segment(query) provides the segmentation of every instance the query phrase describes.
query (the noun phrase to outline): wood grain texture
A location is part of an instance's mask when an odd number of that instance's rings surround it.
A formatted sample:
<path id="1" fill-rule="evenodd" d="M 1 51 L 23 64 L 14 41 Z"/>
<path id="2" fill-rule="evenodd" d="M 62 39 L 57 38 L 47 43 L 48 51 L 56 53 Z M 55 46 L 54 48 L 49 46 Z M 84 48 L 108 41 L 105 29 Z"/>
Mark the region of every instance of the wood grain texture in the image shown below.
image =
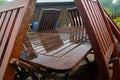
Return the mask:
<path id="1" fill-rule="evenodd" d="M 111 27 L 110 27 L 112 31 L 112 32 L 118 41 L 120 42 L 120 30 L 112 19 L 107 13 L 106 11 L 105 14 L 105 15 Z"/>
<path id="2" fill-rule="evenodd" d="M 47 8 L 49 9 L 42 9 L 41 13 L 39 17 L 38 22 L 37 32 L 42 32 L 45 31 L 43 32 L 48 31 L 55 30 L 55 27 L 57 22 L 60 15 L 61 10 L 59 9 L 51 8 Z M 47 24 L 46 25 L 46 23 L 47 23 Z"/>
<path id="3" fill-rule="evenodd" d="M 75 0 L 75 2 L 83 20 L 83 23 L 86 28 L 87 31 L 92 45 L 93 49 L 95 53 L 95 59 L 96 59 L 100 74 L 101 74 L 102 79 L 107 80 L 111 80 L 109 73 L 108 64 L 110 60 L 111 57 L 119 57 L 119 55 L 116 48 L 114 40 L 110 27 L 111 27 L 107 20 L 106 19 L 105 14 L 104 16 L 104 12 L 98 0 Z M 119 64 L 119 60 L 117 60 L 113 62 L 113 76 L 116 80 L 120 80 L 120 74 L 119 72 L 120 68 Z M 116 70 L 115 68 L 116 66 Z"/>
<path id="4" fill-rule="evenodd" d="M 1 71 L 0 76 L 0 80 L 13 80 L 15 71 L 15 68 L 9 63 L 10 59 L 14 58 L 18 58 L 21 50 L 22 49 L 22 45 L 25 34 L 30 20 L 30 16 L 32 16 L 33 8 L 34 10 L 35 0 L 17 0 L 12 2 L 11 2 L 2 6 L 0 6 L 0 14 L 1 12 L 0 21 L 0 73 Z M 12 74 L 11 75 L 11 76 L 8 75 Z"/>

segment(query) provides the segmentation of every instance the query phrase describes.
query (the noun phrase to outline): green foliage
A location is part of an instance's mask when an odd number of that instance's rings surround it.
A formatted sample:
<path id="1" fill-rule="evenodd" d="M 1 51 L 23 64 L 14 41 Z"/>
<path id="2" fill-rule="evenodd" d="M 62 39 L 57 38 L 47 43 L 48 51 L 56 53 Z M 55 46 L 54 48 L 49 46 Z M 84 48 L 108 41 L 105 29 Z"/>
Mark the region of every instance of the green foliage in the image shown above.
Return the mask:
<path id="1" fill-rule="evenodd" d="M 112 9 L 113 7 L 113 12 L 116 13 L 120 13 L 120 0 L 117 0 L 116 3 L 113 4 Z"/>
<path id="2" fill-rule="evenodd" d="M 120 29 L 120 17 L 119 17 L 115 19 L 114 20 L 114 21 Z"/>
<path id="3" fill-rule="evenodd" d="M 118 0 L 114 3 L 113 4 L 113 0 L 99 0 L 104 8 L 108 8 L 111 9 L 112 14 L 113 13 L 120 13 L 120 0 Z"/>
<path id="4" fill-rule="evenodd" d="M 7 3 L 7 0 L 0 0 L 0 5 Z"/>
<path id="5" fill-rule="evenodd" d="M 112 15 L 112 12 L 110 8 L 104 8 L 109 15 Z"/>
<path id="6" fill-rule="evenodd" d="M 101 3 L 103 7 L 105 7 L 110 8 L 113 1 L 114 0 L 99 0 Z"/>

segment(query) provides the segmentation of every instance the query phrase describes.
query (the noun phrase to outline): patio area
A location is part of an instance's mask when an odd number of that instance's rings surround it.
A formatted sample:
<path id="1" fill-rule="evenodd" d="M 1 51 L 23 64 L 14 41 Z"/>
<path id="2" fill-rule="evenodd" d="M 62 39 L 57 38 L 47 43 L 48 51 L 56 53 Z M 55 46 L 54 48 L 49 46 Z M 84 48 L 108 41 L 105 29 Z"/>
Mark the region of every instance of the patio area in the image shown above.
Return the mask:
<path id="1" fill-rule="evenodd" d="M 116 80 L 120 80 L 120 60 L 119 62 L 120 54 L 120 30 L 112 19 L 110 15 L 105 11 L 98 0 L 75 0 L 71 2 L 66 2 L 50 3 L 52 2 L 44 3 L 39 3 L 34 0 L 16 0 L 11 2 L 0 7 L 0 80 L 112 80 L 112 79 Z"/>

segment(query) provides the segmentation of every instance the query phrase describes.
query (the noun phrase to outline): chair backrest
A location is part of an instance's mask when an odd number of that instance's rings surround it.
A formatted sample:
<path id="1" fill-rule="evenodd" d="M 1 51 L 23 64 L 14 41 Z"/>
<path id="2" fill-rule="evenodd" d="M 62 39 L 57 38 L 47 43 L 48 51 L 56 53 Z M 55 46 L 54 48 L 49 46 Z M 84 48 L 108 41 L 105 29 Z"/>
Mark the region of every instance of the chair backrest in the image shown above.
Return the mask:
<path id="1" fill-rule="evenodd" d="M 48 52 L 49 52 L 58 48 L 62 46 L 63 44 L 62 40 L 61 39 L 59 34 L 57 33 L 42 33 L 42 37 L 40 37 L 41 43 L 45 49 L 47 53 Z"/>
<path id="2" fill-rule="evenodd" d="M 102 80 L 111 80 L 110 78 L 108 65 L 111 57 L 118 58 L 114 61 L 113 62 L 113 76 L 115 80 L 120 80 L 120 73 L 119 69 L 120 71 L 118 56 L 119 56 L 116 48 L 113 36 L 111 31 L 110 26 L 108 22 L 105 17 L 104 12 L 100 5 L 98 0 L 74 0 L 76 5 L 77 5 L 78 11 L 79 11 L 81 16 L 83 20 L 83 23 L 86 28 L 88 34 L 94 51 L 95 53 L 95 57 L 99 70 Z"/>
<path id="3" fill-rule="evenodd" d="M 40 52 L 39 48 L 40 50 L 40 46 L 43 47 L 43 51 L 45 49 L 46 52 L 49 52 L 54 50 L 62 46 L 63 44 L 63 42 L 60 35 L 57 33 L 51 33 L 53 32 L 49 33 L 51 32 L 46 33 L 42 33 L 36 32 L 37 33 L 28 34 L 25 39 L 24 42 L 24 47 L 23 45 L 24 49 L 22 50 L 36 52 L 40 53 Z"/>
<path id="4" fill-rule="evenodd" d="M 70 20 L 71 24 L 71 26 L 79 26 L 79 27 L 83 25 L 82 22 L 81 16 L 80 16 L 78 11 L 77 8 L 78 7 L 72 7 L 74 8 L 69 8 L 67 9 Z"/>
<path id="5" fill-rule="evenodd" d="M 10 60 L 13 58 L 18 58 L 21 50 L 22 48 L 23 40 L 26 33 L 27 28 L 30 20 L 31 18 L 35 3 L 35 0 L 17 0 L 13 1 L 9 3 L 2 6 L 0 6 L 0 80 L 14 80 L 13 77 L 14 77 L 15 69 L 11 64 L 10 66 Z"/>
<path id="6" fill-rule="evenodd" d="M 57 22 L 60 15 L 61 10 L 59 9 L 49 8 L 47 9 L 42 9 L 41 11 L 41 15 L 39 17 L 38 23 L 37 32 L 43 32 L 48 31 L 55 30 L 55 27 Z"/>
<path id="7" fill-rule="evenodd" d="M 71 24 L 71 28 L 72 27 L 70 31 L 70 41 L 73 42 L 78 42 L 76 43 L 87 40 L 88 39 L 88 35 L 87 35 L 85 27 L 83 25 L 82 19 L 80 15 L 79 14 L 78 9 L 77 11 L 77 7 L 72 7 L 74 8 L 69 8 L 67 9 L 70 20 Z"/>
<path id="8" fill-rule="evenodd" d="M 105 14 L 105 15 L 111 27 L 110 27 L 112 31 L 112 32 L 116 38 L 119 42 L 120 44 L 120 30 L 112 19 L 107 13 L 106 11 Z"/>

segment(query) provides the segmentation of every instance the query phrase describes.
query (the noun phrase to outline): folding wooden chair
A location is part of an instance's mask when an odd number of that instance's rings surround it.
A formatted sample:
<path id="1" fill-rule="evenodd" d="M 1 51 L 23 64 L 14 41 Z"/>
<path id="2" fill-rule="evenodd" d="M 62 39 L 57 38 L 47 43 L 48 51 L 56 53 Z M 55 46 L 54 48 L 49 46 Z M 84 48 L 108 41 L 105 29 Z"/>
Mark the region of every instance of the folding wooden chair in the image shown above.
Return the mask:
<path id="1" fill-rule="evenodd" d="M 70 31 L 70 41 L 73 42 L 80 42 L 80 39 L 82 41 L 83 40 L 87 40 L 88 39 L 88 35 L 87 35 L 85 27 L 83 25 L 81 17 L 79 14 L 79 13 L 76 7 L 72 8 L 69 8 L 67 9 L 70 20 L 71 24 L 71 28 L 72 27 Z M 84 36 L 84 37 L 83 38 L 83 36 Z M 82 38 L 84 39 L 81 39 Z"/>
<path id="2" fill-rule="evenodd" d="M 0 80 L 14 80 L 15 68 L 14 66 L 10 64 L 11 59 L 14 58 L 18 58 L 21 51 L 22 46 L 25 34 L 26 34 L 26 32 L 30 19 L 31 18 L 35 3 L 35 0 L 16 0 L 14 1 L 2 6 L 0 6 Z"/>
<path id="3" fill-rule="evenodd" d="M 95 55 L 95 60 L 96 60 L 99 71 L 100 77 L 101 80 L 111 80 L 111 78 L 109 72 L 109 63 L 111 59 L 115 59 L 113 61 L 113 74 L 112 78 L 115 80 L 120 80 L 120 70 L 119 59 L 119 55 L 117 51 L 115 43 L 110 27 L 111 27 L 106 18 L 104 14 L 104 11 L 99 3 L 99 1 L 97 0 L 75 0 L 75 4 L 77 5 L 78 11 L 79 11 L 81 16 L 83 20 L 83 23 L 86 28 L 88 34 L 94 51 Z"/>
<path id="4" fill-rule="evenodd" d="M 61 10 L 59 9 L 51 8 L 47 8 L 49 9 L 42 9 L 41 11 L 41 15 L 39 17 L 38 23 L 37 32 L 50 31 L 56 30 L 55 29 L 55 27 L 57 22 L 60 15 Z M 47 24 L 46 25 L 46 23 L 47 23 Z"/>
<path id="5" fill-rule="evenodd" d="M 12 59 L 11 63 L 14 64 L 15 64 L 23 68 L 28 69 L 28 71 L 32 72 L 34 73 L 30 76 L 34 79 L 36 79 L 35 76 L 36 73 L 40 73 L 43 77 L 52 78 L 57 80 L 61 80 L 61 79 L 65 80 L 70 79 L 72 74 L 77 71 L 75 70 L 78 69 L 80 65 L 79 64 L 84 57 L 88 54 L 91 49 L 91 45 L 87 43 L 88 45 L 85 44 L 86 40 L 84 40 L 78 43 L 72 43 L 68 40 L 67 40 L 63 37 L 61 37 L 61 33 L 51 32 L 50 31 L 49 29 L 45 29 L 45 30 L 31 34 L 27 35 L 27 38 L 25 40 L 29 49 L 25 49 L 28 50 L 30 50 L 22 53 L 23 55 L 24 56 L 20 57 L 20 60 L 16 59 Z M 44 24 L 51 24 L 48 22 L 44 22 Z M 52 32 L 54 30 L 54 27 L 53 29 L 51 28 Z M 29 47 L 33 46 L 32 47 L 32 48 Z M 55 18 L 50 18 L 53 19 Z M 28 45 L 31 44 L 30 46 Z"/>
<path id="6" fill-rule="evenodd" d="M 83 43 L 86 41 L 82 41 L 78 43 L 71 43 L 68 39 L 67 41 L 65 40 L 64 42 L 64 38 L 59 35 L 61 33 L 35 33 L 33 34 L 27 35 L 28 39 L 27 42 L 29 45 L 29 41 L 32 46 L 33 49 L 31 51 L 30 47 L 28 50 L 30 51 L 26 51 L 23 53 L 21 53 L 25 56 L 19 58 L 22 59 L 19 61 L 15 59 L 12 60 L 13 64 L 15 64 L 23 68 L 25 68 L 34 73 L 39 73 L 43 76 L 49 78 L 51 78 L 61 80 L 61 79 L 64 80 L 70 79 L 72 74 L 77 71 L 75 70 L 81 65 L 78 65 L 81 60 L 85 58 L 85 57 L 89 52 L 91 49 L 91 48 L 90 44 Z M 32 66 L 32 70 L 30 69 Z M 89 64 L 89 65 L 93 66 L 90 64 Z M 33 75 L 34 74 L 30 75 L 33 76 Z M 62 76 L 59 75 L 62 74 Z M 20 66 L 23 65 L 25 66 Z M 35 51 L 32 51 L 33 50 Z M 20 64 L 17 64 L 18 63 Z M 67 65 L 64 65 L 65 64 Z"/>
<path id="7" fill-rule="evenodd" d="M 71 24 L 70 28 L 71 26 L 69 33 L 70 31 L 70 42 L 73 42 L 78 43 L 84 41 L 85 39 L 87 43 L 87 41 L 90 43 L 88 36 L 88 35 L 82 21 L 81 15 L 80 17 L 78 10 L 77 11 L 77 7 L 72 7 L 74 8 L 67 8 L 68 13 Z M 89 61 L 89 59 L 85 58 L 88 63 Z M 91 52 L 92 52 L 92 51 L 91 50 Z"/>
<path id="8" fill-rule="evenodd" d="M 74 8 L 67 8 L 68 14 L 70 19 L 71 25 L 72 26 L 76 26 L 74 27 L 79 26 L 77 27 L 83 26 L 82 20 L 80 15 L 79 14 L 78 9 L 77 11 L 77 7 L 72 7 Z"/>

